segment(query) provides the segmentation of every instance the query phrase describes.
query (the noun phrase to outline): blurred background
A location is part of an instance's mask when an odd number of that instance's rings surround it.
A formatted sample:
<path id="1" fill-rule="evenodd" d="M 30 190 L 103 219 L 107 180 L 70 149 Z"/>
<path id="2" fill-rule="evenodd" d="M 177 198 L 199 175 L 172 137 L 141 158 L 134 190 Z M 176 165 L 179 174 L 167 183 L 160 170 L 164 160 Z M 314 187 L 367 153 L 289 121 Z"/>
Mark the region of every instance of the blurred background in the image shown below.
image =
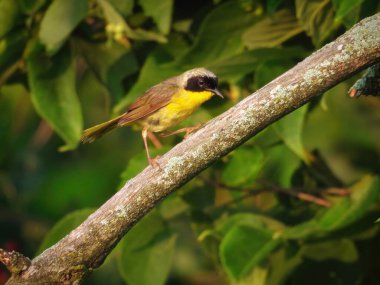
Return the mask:
<path id="1" fill-rule="evenodd" d="M 125 182 L 148 165 L 140 133 L 128 128 L 116 130 L 90 145 L 78 145 L 82 129 L 106 120 L 120 113 L 150 86 L 190 68 L 204 66 L 220 77 L 220 88 L 227 99 L 213 98 L 179 127 L 205 123 L 292 67 L 314 51 L 336 38 L 362 19 L 380 11 L 379 1 L 373 0 L 194 0 L 0 0 L 0 248 L 18 251 L 32 258 L 65 235 L 116 192 Z M 92 273 L 84 284 L 118 284 L 141 285 L 179 284 L 332 285 L 380 285 L 380 227 L 374 222 L 379 218 L 380 166 L 380 98 L 367 96 L 352 99 L 347 96 L 348 88 L 358 79 L 358 75 L 340 84 L 272 125 L 206 170 L 160 204 L 127 234 L 101 267 Z M 162 139 L 163 149 L 151 150 L 154 155 L 163 154 L 182 139 L 181 135 Z M 0 285 L 6 282 L 9 273 L 0 265 Z"/>

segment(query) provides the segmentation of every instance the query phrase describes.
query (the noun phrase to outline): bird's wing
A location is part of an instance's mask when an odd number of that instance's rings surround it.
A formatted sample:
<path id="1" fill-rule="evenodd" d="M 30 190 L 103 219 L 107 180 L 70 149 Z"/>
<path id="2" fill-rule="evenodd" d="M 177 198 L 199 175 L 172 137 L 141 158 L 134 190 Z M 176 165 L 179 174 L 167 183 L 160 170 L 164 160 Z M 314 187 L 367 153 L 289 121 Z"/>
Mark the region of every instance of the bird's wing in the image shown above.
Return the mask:
<path id="1" fill-rule="evenodd" d="M 149 115 L 170 103 L 170 101 L 173 96 L 180 88 L 169 79 L 165 81 L 154 86 L 146 91 L 143 96 L 139 97 L 128 109 L 127 112 L 120 116 L 118 124 L 122 126 L 136 121 Z"/>

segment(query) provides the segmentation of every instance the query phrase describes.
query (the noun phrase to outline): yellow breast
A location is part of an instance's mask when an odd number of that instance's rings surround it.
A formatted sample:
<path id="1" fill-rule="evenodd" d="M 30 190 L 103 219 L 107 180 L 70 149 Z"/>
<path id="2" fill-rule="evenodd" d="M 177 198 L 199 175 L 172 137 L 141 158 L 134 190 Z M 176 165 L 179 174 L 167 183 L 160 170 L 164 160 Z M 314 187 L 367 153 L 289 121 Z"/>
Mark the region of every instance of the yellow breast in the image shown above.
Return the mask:
<path id="1" fill-rule="evenodd" d="M 172 127 L 184 120 L 188 117 L 203 103 L 208 100 L 213 96 L 213 92 L 207 91 L 197 92 L 185 90 L 184 89 L 174 95 L 170 103 L 139 122 L 142 126 L 153 132 L 160 132 Z"/>

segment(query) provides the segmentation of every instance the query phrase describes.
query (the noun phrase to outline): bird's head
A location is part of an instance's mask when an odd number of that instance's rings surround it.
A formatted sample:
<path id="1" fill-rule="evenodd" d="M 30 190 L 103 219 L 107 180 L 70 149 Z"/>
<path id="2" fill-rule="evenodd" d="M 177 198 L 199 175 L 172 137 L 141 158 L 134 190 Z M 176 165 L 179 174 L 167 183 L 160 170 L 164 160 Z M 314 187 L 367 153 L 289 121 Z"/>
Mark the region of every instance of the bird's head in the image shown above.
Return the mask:
<path id="1" fill-rule="evenodd" d="M 218 89 L 218 79 L 216 75 L 210 71 L 204 68 L 195 68 L 185 72 L 179 76 L 179 85 L 185 89 L 191 91 L 196 92 L 209 91 L 218 96 L 222 98 L 224 97 Z"/>

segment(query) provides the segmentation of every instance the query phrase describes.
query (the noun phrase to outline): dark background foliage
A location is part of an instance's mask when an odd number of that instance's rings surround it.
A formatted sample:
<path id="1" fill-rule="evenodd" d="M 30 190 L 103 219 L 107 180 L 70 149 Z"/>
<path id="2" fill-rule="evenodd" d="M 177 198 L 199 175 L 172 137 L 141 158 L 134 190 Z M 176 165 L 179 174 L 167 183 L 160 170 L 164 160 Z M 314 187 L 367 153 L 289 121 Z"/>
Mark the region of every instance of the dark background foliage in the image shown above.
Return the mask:
<path id="1" fill-rule="evenodd" d="M 209 68 L 219 76 L 226 100 L 213 99 L 182 125 L 186 126 L 207 121 L 293 66 L 315 50 L 334 39 L 361 19 L 379 11 L 378 0 L 237 0 L 233 1 L 137 0 L 0 0 L 0 229 L 0 247 L 21 252 L 31 258 L 54 243 L 82 221 L 127 181 L 147 165 L 140 134 L 128 128 L 117 130 L 91 145 L 77 146 L 83 128 L 104 121 L 119 113 L 138 96 L 155 83 L 193 67 L 202 66 Z M 378 98 L 364 97 L 352 100 L 346 94 L 355 77 L 335 87 L 319 98 L 277 122 L 211 167 L 160 204 L 128 233 L 102 266 L 91 275 L 85 284 L 128 284 L 132 285 L 169 284 L 219 284 L 292 285 L 309 284 L 343 285 L 358 284 L 380 284 L 379 253 L 379 228 L 375 221 L 379 217 L 380 167 L 380 102 Z M 165 148 L 153 152 L 160 155 L 181 140 L 180 136 L 162 139 Z M 1 267 L 0 284 L 7 279 L 7 272 Z"/>

